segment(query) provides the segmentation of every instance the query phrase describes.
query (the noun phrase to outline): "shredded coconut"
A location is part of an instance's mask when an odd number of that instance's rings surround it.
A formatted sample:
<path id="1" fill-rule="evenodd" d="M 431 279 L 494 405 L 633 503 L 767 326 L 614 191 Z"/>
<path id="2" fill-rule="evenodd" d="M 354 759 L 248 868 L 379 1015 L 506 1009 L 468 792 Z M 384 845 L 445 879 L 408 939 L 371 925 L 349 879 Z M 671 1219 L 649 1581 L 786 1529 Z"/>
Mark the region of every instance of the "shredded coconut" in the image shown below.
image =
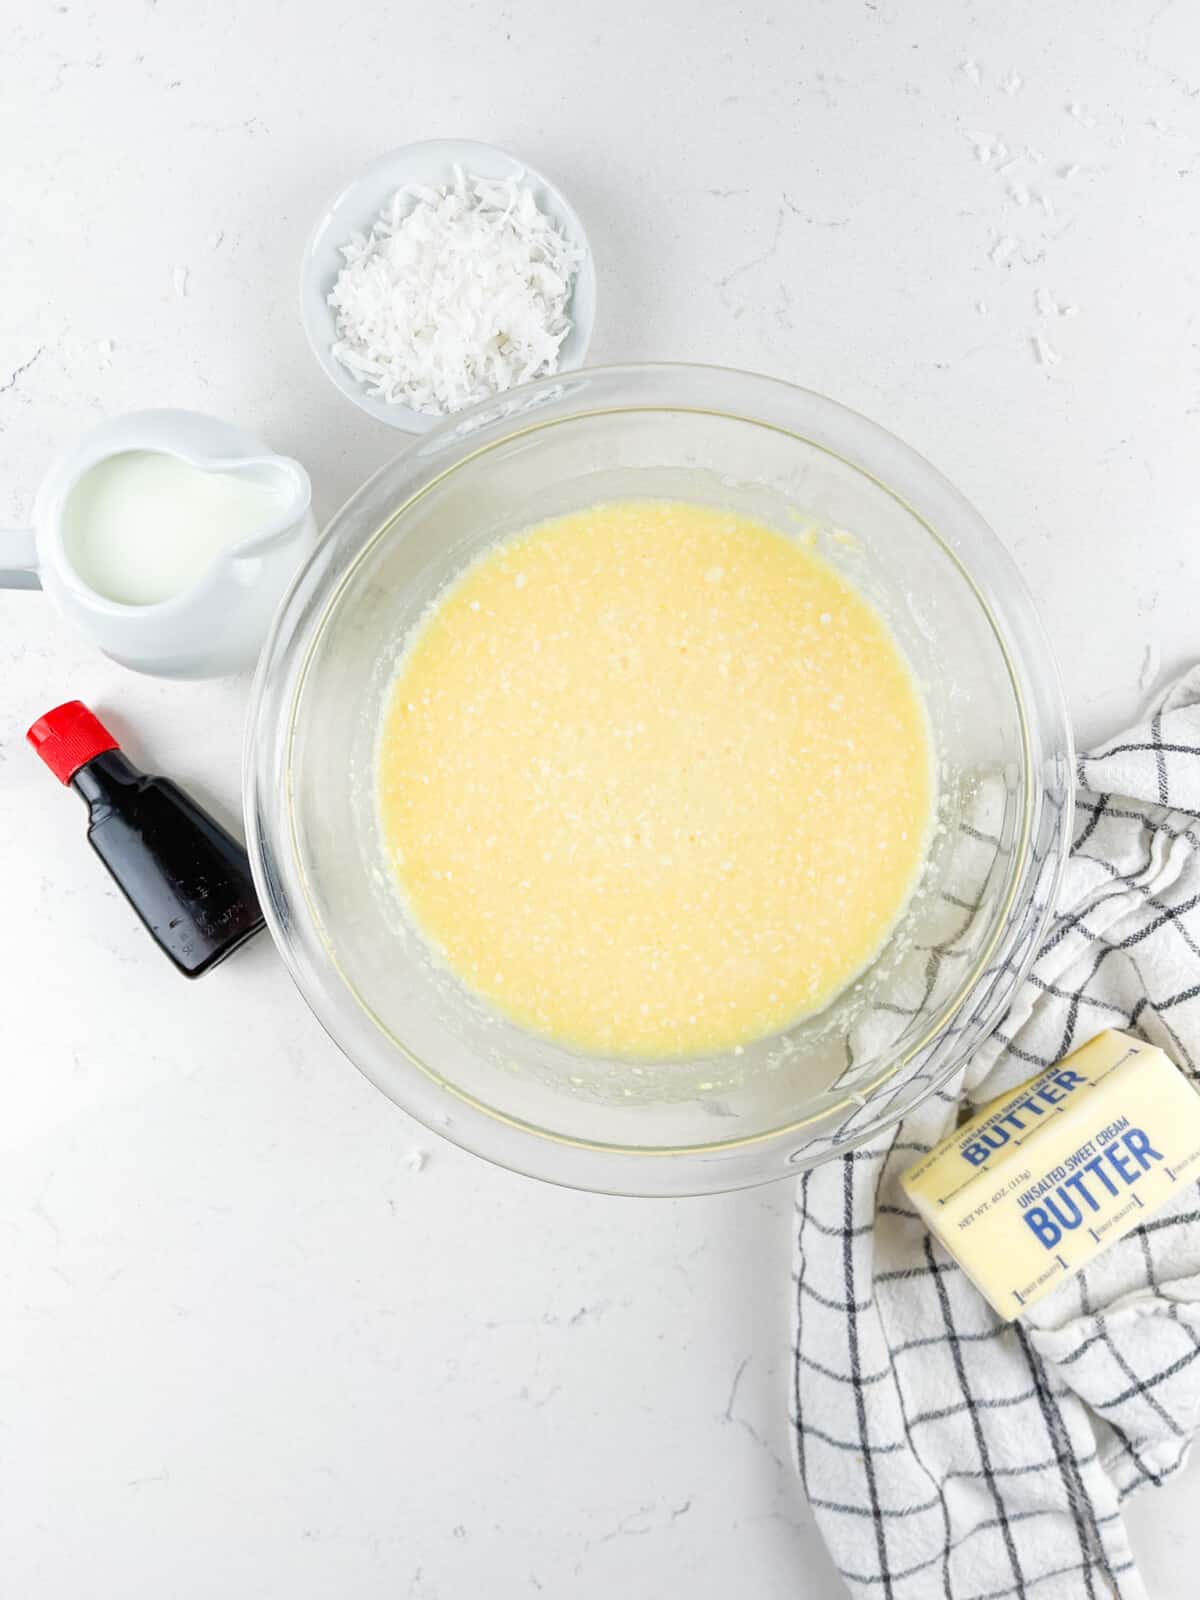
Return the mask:
<path id="1" fill-rule="evenodd" d="M 1078 307 L 1068 303 L 1059 303 L 1047 289 L 1040 287 L 1035 291 L 1034 300 L 1035 308 L 1039 316 L 1046 317 L 1056 316 L 1068 318 L 1078 315 Z"/>
<path id="2" fill-rule="evenodd" d="M 1158 674 L 1161 666 L 1161 656 L 1157 644 L 1152 641 L 1145 645 L 1139 675 L 1138 686 L 1142 691 L 1147 690 Z"/>
<path id="3" fill-rule="evenodd" d="M 968 133 L 968 138 L 974 149 L 975 159 L 982 164 L 989 165 L 994 158 L 999 163 L 1006 163 L 1011 154 L 1010 149 L 1000 136 L 976 132 Z"/>
<path id="4" fill-rule="evenodd" d="M 516 176 L 500 182 L 470 175 L 455 167 L 452 184 L 439 189 L 414 184 L 399 189 L 366 236 L 357 234 L 340 250 L 346 262 L 329 297 L 338 336 L 331 353 L 377 398 L 424 412 L 449 413 L 557 369 L 559 350 L 572 325 L 566 309 L 583 254 L 537 206 L 531 188 Z"/>
<path id="5" fill-rule="evenodd" d="M 992 141 L 989 135 L 978 134 L 970 134 L 969 138 L 974 150 L 975 159 L 982 164 L 987 164 L 991 161 L 992 149 Z"/>

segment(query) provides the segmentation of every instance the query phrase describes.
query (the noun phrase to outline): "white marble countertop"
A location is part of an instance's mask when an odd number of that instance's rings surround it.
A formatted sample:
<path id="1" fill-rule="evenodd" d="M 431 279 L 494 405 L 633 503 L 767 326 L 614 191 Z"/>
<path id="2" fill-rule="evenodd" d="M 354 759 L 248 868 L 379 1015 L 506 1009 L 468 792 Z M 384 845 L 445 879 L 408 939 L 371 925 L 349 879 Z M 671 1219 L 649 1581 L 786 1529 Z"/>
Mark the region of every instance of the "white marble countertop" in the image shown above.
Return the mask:
<path id="1" fill-rule="evenodd" d="M 3 305 L 0 311 L 0 524 L 20 524 L 50 452 L 99 416 L 153 403 L 197 407 L 248 423 L 310 466 L 324 515 L 402 442 L 349 407 L 312 363 L 295 312 L 299 249 L 321 199 L 379 150 L 431 135 L 471 135 L 513 148 L 560 178 L 590 226 L 601 283 L 594 359 L 683 358 L 759 368 L 823 390 L 877 418 L 930 456 L 990 518 L 1041 601 L 1083 739 L 1126 720 L 1151 686 L 1194 656 L 1200 442 L 1200 14 L 1181 1 L 1014 0 L 992 9 L 949 0 L 732 5 L 613 0 L 589 13 L 564 4 L 168 0 L 11 0 L 0 23 Z M 76 643 L 36 594 L 0 595 L 0 946 L 4 1055 L 0 1116 L 0 1528 L 7 1593 L 38 1600 L 154 1593 L 180 1600 L 562 1595 L 785 1599 L 840 1592 L 787 1460 L 789 1189 L 678 1203 L 623 1202 L 555 1191 L 485 1167 L 417 1130 L 342 1059 L 304 1008 L 266 939 L 193 987 L 157 956 L 84 846 L 83 813 L 22 748 L 24 727 L 47 706 L 78 695 L 110 714 L 132 750 L 234 814 L 245 682 L 174 685 L 132 676 Z M 1196 1470 L 1131 1511 L 1152 1592 L 1162 1600 L 1194 1594 Z M 419 1174 L 400 1159 L 416 1146 L 431 1152 Z"/>

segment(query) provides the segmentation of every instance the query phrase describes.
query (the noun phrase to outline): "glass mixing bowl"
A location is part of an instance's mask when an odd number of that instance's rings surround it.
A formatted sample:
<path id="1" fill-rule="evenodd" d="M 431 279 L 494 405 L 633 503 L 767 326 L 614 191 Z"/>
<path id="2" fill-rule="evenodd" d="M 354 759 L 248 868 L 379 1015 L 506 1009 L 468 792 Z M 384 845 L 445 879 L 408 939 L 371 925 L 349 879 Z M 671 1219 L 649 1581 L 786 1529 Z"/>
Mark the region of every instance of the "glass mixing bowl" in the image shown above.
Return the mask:
<path id="1" fill-rule="evenodd" d="M 248 735 L 245 820 L 256 880 L 269 925 L 302 993 L 338 1045 L 383 1092 L 430 1129 L 501 1165 L 567 1185 L 616 1193 L 671 1195 L 719 1190 L 778 1179 L 866 1140 L 944 1082 L 996 1024 L 1035 951 L 1053 902 L 1070 835 L 1072 749 L 1055 662 L 1028 596 L 1004 550 L 971 506 L 924 460 L 878 426 L 821 396 L 751 374 L 700 367 L 646 366 L 588 371 L 540 381 L 443 423 L 382 469 L 335 518 L 284 602 L 258 668 Z M 411 929 L 379 843 L 374 772 L 378 726 L 398 654 L 426 605 L 486 545 L 535 521 L 609 498 L 663 496 L 732 507 L 810 542 L 880 608 L 906 652 L 927 698 L 938 767 L 940 812 L 922 882 L 910 908 L 872 968 L 822 1014 L 724 1055 L 656 1062 L 582 1054 L 515 1026 L 461 986 Z"/>

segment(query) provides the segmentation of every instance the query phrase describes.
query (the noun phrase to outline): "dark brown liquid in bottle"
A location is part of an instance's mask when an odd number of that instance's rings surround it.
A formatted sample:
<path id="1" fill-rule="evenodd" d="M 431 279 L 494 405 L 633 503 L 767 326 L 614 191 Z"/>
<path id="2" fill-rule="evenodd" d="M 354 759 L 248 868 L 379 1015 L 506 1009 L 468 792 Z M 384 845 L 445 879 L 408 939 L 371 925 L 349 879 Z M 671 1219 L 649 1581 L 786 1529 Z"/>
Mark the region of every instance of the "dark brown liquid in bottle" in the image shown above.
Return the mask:
<path id="1" fill-rule="evenodd" d="M 171 780 L 140 772 L 117 748 L 97 755 L 74 773 L 69 782 L 89 806 L 89 840 L 156 942 L 184 975 L 195 978 L 217 964 L 264 925 L 244 847 Z"/>

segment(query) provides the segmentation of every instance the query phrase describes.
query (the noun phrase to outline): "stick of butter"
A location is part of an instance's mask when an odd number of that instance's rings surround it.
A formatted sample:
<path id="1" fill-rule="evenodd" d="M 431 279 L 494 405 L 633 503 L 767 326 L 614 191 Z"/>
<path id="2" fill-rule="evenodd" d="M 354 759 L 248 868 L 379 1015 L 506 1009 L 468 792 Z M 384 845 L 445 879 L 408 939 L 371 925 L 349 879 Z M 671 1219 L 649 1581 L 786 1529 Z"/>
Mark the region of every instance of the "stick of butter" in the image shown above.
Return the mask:
<path id="1" fill-rule="evenodd" d="M 1160 1049 L 1110 1029 L 1027 1082 L 989 1103 L 904 1174 L 900 1183 L 924 1222 L 1002 1317 L 1014 1318 L 1167 1203 L 1180 1186 L 1200 1177 L 1200 1096 Z"/>

